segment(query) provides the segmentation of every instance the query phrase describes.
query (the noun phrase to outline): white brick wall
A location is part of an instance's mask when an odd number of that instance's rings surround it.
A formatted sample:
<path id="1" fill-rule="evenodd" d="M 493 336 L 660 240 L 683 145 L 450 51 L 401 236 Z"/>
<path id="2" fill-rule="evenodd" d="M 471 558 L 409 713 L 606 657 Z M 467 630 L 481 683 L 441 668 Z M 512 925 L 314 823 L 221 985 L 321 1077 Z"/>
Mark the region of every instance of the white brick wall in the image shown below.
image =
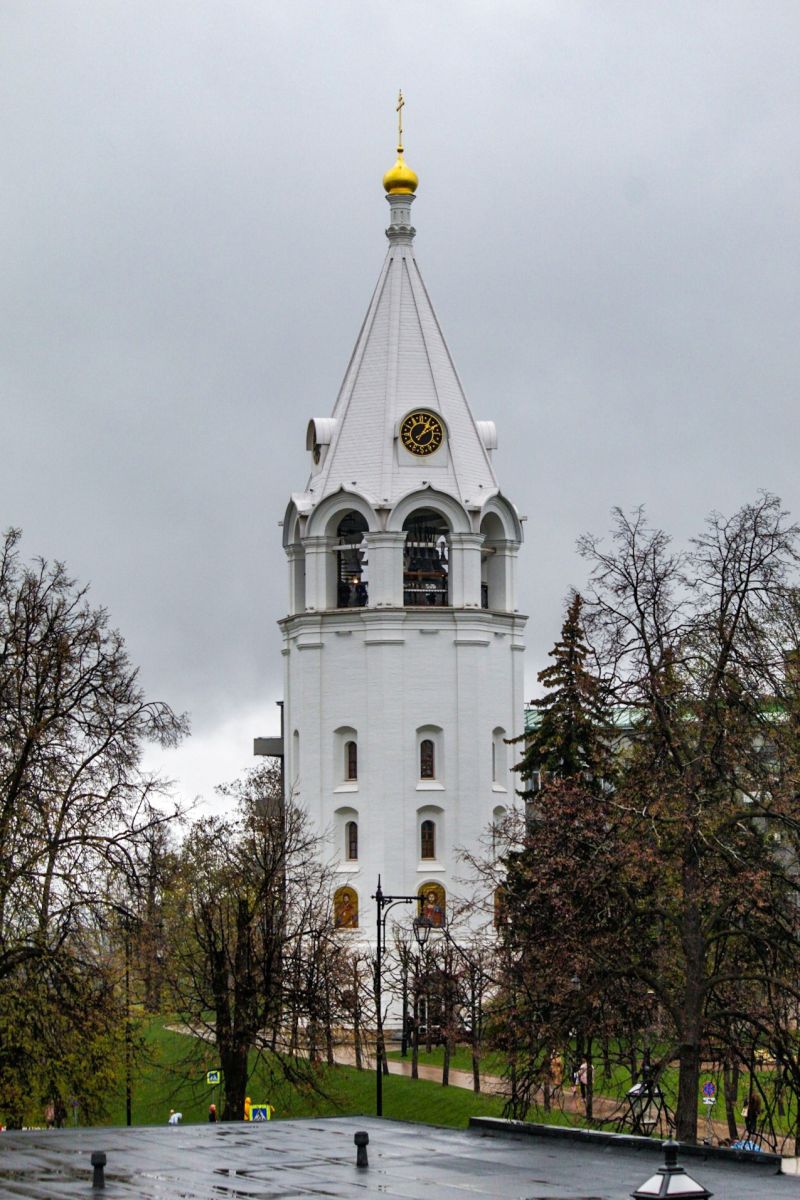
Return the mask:
<path id="1" fill-rule="evenodd" d="M 329 831 L 330 858 L 348 869 L 341 877 L 359 892 L 361 928 L 371 935 L 376 915 L 369 899 L 380 873 L 385 890 L 413 894 L 428 877 L 438 879 L 452 896 L 465 869 L 457 861 L 458 847 L 476 848 L 488 829 L 497 804 L 514 804 L 514 779 L 509 768 L 496 784 L 492 778 L 492 732 L 499 726 L 510 736 L 520 732 L 523 715 L 522 675 L 518 668 L 525 618 L 518 615 L 456 610 L 399 609 L 382 611 L 361 609 L 290 617 L 283 624 L 287 671 L 286 708 L 287 780 L 300 779 L 299 799 L 320 829 Z M 443 828 L 437 831 L 437 870 L 419 861 L 418 809 L 429 805 L 442 809 Z M 419 778 L 418 727 L 435 726 L 442 730 L 435 789 Z M 358 788 L 336 792 L 343 782 L 343 766 L 334 735 L 341 726 L 358 731 Z M 359 863 L 344 863 L 344 841 L 334 844 L 335 814 L 340 806 L 357 810 L 359 823 Z M 292 761 L 293 731 L 298 730 L 301 763 Z"/>

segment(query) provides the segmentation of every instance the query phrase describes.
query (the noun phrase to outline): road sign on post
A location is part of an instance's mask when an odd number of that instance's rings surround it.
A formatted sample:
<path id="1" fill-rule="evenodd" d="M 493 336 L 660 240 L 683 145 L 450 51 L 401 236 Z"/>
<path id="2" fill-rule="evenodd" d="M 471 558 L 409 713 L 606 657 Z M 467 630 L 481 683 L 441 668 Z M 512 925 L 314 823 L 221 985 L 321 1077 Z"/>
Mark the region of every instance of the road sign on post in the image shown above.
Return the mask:
<path id="1" fill-rule="evenodd" d="M 209 1086 L 214 1086 L 219 1084 L 220 1080 L 220 1071 L 218 1070 L 207 1071 L 206 1079 Z"/>
<path id="2" fill-rule="evenodd" d="M 257 1122 L 270 1121 L 275 1111 L 274 1107 L 268 1103 L 266 1104 L 253 1105 L 251 1109 L 251 1120 Z"/>

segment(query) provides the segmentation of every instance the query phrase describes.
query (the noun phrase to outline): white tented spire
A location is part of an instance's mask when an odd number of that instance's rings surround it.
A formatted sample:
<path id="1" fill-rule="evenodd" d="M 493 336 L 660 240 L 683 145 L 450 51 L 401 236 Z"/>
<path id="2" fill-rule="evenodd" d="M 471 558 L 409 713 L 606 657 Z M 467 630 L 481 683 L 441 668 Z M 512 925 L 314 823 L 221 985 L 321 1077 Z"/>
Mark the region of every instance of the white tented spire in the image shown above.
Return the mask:
<path id="1" fill-rule="evenodd" d="M 387 194 L 390 212 L 388 253 L 349 364 L 325 435 L 329 441 L 323 446 L 308 445 L 316 460 L 305 503 L 313 510 L 324 497 L 342 488 L 354 488 L 378 504 L 394 504 L 404 495 L 427 484 L 469 506 L 480 505 L 498 488 L 487 450 L 495 439 L 474 420 L 414 256 L 411 206 L 415 197 L 408 188 Z M 403 420 L 416 409 L 438 416 L 445 431 L 442 445 L 433 453 L 418 456 L 405 449 L 398 434 Z M 411 173 L 400 158 L 395 169 Z M 314 421 L 309 428 L 309 442 L 314 442 Z"/>

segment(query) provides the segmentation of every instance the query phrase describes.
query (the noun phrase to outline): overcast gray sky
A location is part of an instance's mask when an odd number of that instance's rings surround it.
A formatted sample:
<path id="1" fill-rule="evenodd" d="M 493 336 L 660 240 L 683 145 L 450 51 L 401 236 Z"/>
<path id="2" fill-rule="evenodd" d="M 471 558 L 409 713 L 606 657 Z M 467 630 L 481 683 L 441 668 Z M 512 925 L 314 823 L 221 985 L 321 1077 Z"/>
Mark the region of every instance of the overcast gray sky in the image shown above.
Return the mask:
<path id="1" fill-rule="evenodd" d="M 573 546 L 581 532 L 606 530 L 610 508 L 646 503 L 652 520 L 683 541 L 713 507 L 729 512 L 767 487 L 800 518 L 800 267 L 798 247 L 800 132 L 800 4 L 795 0 L 591 0 L 369 0 L 82 0 L 0 0 L 0 400 L 3 416 L 0 521 L 24 528 L 24 553 L 64 559 L 125 635 L 148 692 L 192 714 L 193 738 L 161 763 L 189 798 L 249 766 L 252 736 L 276 732 L 282 661 L 277 620 L 286 612 L 286 575 L 278 525 L 290 492 L 306 485 L 306 420 L 330 412 L 385 252 L 387 208 L 379 181 L 394 159 L 396 92 L 404 89 L 407 160 L 421 178 L 414 214 L 417 256 L 475 416 L 497 422 L 500 444 L 495 460 L 501 487 L 528 518 L 521 562 L 521 605 L 529 613 L 528 694 L 560 628 L 564 593 L 585 578 Z"/>

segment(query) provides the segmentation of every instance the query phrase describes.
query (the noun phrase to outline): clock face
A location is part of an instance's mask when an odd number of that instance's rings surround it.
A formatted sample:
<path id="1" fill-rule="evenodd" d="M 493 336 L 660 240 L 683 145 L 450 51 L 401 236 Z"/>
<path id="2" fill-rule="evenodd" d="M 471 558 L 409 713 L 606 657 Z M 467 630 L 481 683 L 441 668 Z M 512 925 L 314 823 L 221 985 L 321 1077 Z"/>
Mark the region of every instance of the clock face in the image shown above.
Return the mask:
<path id="1" fill-rule="evenodd" d="M 403 421 L 400 427 L 400 436 L 403 444 L 410 453 L 420 456 L 428 455 L 439 449 L 444 439 L 444 429 L 439 419 L 435 414 L 422 410 L 411 412 Z"/>

